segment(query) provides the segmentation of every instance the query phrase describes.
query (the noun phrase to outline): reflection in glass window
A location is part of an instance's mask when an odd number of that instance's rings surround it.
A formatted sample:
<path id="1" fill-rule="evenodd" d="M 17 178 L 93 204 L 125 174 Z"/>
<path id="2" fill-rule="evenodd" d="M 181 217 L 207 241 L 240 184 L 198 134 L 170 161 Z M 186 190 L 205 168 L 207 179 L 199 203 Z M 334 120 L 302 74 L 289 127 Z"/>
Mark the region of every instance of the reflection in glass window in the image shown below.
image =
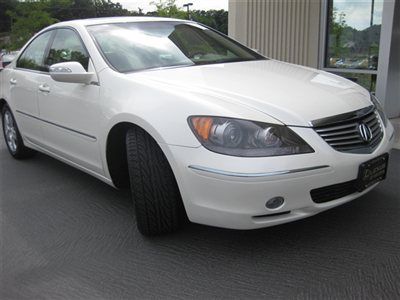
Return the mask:
<path id="1" fill-rule="evenodd" d="M 88 27 L 100 50 L 109 63 L 120 72 L 130 72 L 156 68 L 186 66 L 258 60 L 265 58 L 218 33 L 199 24 L 169 21 L 161 22 L 142 22 L 120 23 L 97 25 Z"/>
<path id="2" fill-rule="evenodd" d="M 334 68 L 377 70 L 378 62 L 379 44 L 381 27 L 383 0 L 329 0 L 328 23 L 328 34 L 325 67 Z"/>
<path id="3" fill-rule="evenodd" d="M 43 65 L 43 60 L 45 53 L 46 48 L 50 38 L 52 31 L 48 31 L 35 38 L 25 50 L 17 62 L 17 67 L 27 69 L 39 71 L 46 71 Z"/>
<path id="4" fill-rule="evenodd" d="M 48 67 L 54 64 L 64 62 L 69 62 L 73 61 L 78 62 L 87 70 L 88 70 L 89 57 L 79 37 L 73 30 L 67 29 L 58 29 L 55 37 L 46 60 L 46 66 Z"/>

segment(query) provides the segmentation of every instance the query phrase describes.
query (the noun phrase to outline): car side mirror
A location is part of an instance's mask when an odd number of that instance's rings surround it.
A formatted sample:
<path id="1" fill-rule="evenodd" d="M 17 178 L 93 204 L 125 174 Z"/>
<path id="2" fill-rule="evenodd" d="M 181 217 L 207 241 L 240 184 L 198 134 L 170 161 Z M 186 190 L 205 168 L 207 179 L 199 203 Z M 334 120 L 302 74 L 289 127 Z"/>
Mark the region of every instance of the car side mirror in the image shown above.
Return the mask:
<path id="1" fill-rule="evenodd" d="M 49 69 L 49 72 L 52 79 L 59 82 L 74 83 L 90 84 L 94 76 L 94 73 L 87 72 L 79 62 L 62 62 L 64 63 L 59 63 L 51 65 Z"/>

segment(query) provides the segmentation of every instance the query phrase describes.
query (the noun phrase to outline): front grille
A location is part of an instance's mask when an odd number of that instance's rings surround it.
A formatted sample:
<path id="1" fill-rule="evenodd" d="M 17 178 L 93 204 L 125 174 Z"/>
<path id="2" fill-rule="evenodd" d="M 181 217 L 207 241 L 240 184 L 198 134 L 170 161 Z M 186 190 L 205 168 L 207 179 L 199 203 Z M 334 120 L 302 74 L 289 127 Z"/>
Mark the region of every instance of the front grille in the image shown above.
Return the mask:
<path id="1" fill-rule="evenodd" d="M 372 153 L 380 143 L 383 137 L 383 132 L 381 123 L 378 114 L 373 106 L 364 109 L 332 117 L 316 120 L 312 122 L 314 129 L 327 143 L 337 151 L 355 153 Z M 364 124 L 368 126 L 373 137 L 368 141 L 364 140 L 359 130 L 359 124 Z"/>
<path id="2" fill-rule="evenodd" d="M 320 188 L 314 189 L 310 192 L 312 200 L 316 203 L 323 203 L 338 199 L 352 194 L 357 192 L 357 187 L 356 180 L 346 182 L 332 185 Z"/>

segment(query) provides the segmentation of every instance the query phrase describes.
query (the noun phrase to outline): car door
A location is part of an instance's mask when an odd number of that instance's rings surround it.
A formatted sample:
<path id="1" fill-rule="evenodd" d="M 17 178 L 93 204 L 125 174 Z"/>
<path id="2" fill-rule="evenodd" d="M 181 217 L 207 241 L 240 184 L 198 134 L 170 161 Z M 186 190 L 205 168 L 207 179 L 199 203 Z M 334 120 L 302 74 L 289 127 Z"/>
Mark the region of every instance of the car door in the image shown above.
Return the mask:
<path id="1" fill-rule="evenodd" d="M 40 89 L 38 95 L 38 102 L 41 119 L 45 120 L 42 124 L 43 135 L 46 148 L 54 153 L 97 173 L 103 174 L 103 170 L 98 141 L 99 118 L 101 117 L 99 98 L 99 83 L 89 84 L 55 82 L 50 76 L 43 79 L 40 83 Z M 45 63 L 47 67 L 57 63 L 75 61 L 79 62 L 88 71 L 95 72 L 86 48 L 77 32 L 69 28 L 58 28 L 49 48 L 48 55 L 45 59 Z"/>
<path id="2" fill-rule="evenodd" d="M 10 74 L 7 78 L 10 89 L 10 104 L 13 110 L 18 126 L 23 137 L 29 141 L 40 145 L 42 140 L 41 127 L 38 105 L 38 87 L 42 81 L 49 77 L 49 75 L 44 65 L 45 52 L 52 37 L 53 31 L 47 31 L 34 38 L 19 57 L 17 61 L 14 69 L 10 70 Z"/>

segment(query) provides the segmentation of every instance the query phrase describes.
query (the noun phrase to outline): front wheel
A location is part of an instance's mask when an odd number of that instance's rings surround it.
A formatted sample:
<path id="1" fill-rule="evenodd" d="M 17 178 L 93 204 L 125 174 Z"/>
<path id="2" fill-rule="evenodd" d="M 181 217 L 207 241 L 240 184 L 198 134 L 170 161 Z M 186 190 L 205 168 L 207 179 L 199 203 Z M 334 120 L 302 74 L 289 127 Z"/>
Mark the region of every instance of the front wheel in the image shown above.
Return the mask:
<path id="1" fill-rule="evenodd" d="M 35 151 L 26 147 L 23 142 L 21 135 L 19 131 L 14 117 L 8 105 L 4 105 L 1 113 L 2 115 L 3 132 L 5 141 L 8 149 L 10 153 L 14 158 L 19 159 L 28 158 L 34 155 Z"/>
<path id="2" fill-rule="evenodd" d="M 134 202 L 138 229 L 144 235 L 156 235 L 173 232 L 180 228 L 186 220 L 186 216 L 178 186 L 171 168 L 166 158 L 161 149 L 154 139 L 141 128 L 133 128 L 127 131 L 126 137 L 127 157 L 132 197 Z"/>

